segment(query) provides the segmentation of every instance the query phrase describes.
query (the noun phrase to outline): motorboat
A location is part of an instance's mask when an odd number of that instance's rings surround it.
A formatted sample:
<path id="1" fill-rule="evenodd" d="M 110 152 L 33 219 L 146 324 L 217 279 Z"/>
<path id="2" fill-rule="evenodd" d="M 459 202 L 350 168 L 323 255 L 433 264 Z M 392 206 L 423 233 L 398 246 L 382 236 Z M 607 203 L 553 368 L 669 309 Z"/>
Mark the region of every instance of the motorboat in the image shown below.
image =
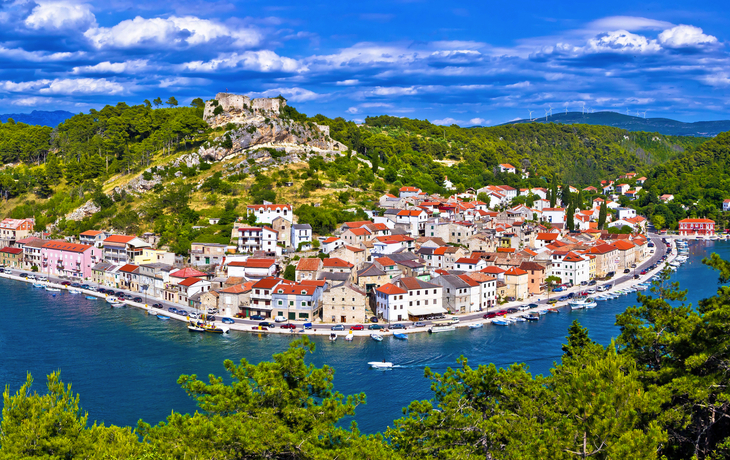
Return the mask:
<path id="1" fill-rule="evenodd" d="M 483 323 L 479 322 L 478 323 L 474 323 L 469 325 L 468 327 L 471 329 L 476 329 L 483 328 Z"/>
<path id="2" fill-rule="evenodd" d="M 569 302 L 569 307 L 570 305 L 571 310 L 575 310 L 582 309 L 586 308 L 586 300 L 581 298 L 582 299 L 575 299 Z"/>
<path id="3" fill-rule="evenodd" d="M 540 316 L 535 314 L 536 313 L 533 313 L 523 318 L 527 321 L 538 321 L 540 318 Z"/>
<path id="4" fill-rule="evenodd" d="M 74 288 L 69 288 L 68 291 L 71 294 L 80 294 L 82 293 L 81 290 Z"/>
<path id="5" fill-rule="evenodd" d="M 374 333 L 370 334 L 370 336 L 374 341 L 381 342 L 383 339 L 382 335 Z"/>
<path id="6" fill-rule="evenodd" d="M 344 340 L 348 341 L 352 341 L 354 338 L 354 336 L 353 331 L 349 331 L 347 335 L 344 338 Z"/>
<path id="7" fill-rule="evenodd" d="M 507 326 L 511 323 L 505 320 L 501 319 L 499 320 L 494 320 L 493 319 L 492 324 L 499 326 Z"/>
<path id="8" fill-rule="evenodd" d="M 170 317 L 165 315 L 159 314 L 157 315 L 156 315 L 158 319 L 163 320 L 169 320 L 170 318 Z"/>
<path id="9" fill-rule="evenodd" d="M 84 297 L 88 300 L 97 300 L 98 298 L 94 296 L 88 296 L 88 295 Z"/>
<path id="10" fill-rule="evenodd" d="M 205 329 L 203 328 L 201 323 L 197 323 L 192 321 L 188 323 L 187 327 L 190 332 L 205 332 Z"/>
<path id="11" fill-rule="evenodd" d="M 122 302 L 115 302 L 117 303 L 112 303 L 109 305 L 113 308 L 120 308 L 125 307 L 125 304 Z"/>
<path id="12" fill-rule="evenodd" d="M 587 299 L 585 303 L 585 308 L 587 309 L 591 309 L 597 307 L 597 302 L 596 302 L 592 299 Z"/>
<path id="13" fill-rule="evenodd" d="M 383 360 L 382 362 L 368 362 L 368 364 L 371 368 L 378 369 L 386 369 L 394 367 L 392 362 L 387 362 Z"/>
<path id="14" fill-rule="evenodd" d="M 32 287 L 33 286 L 35 288 L 45 288 L 46 285 L 44 283 L 36 282 L 38 283 L 33 283 Z"/>
<path id="15" fill-rule="evenodd" d="M 120 300 L 116 297 L 112 296 L 108 297 L 107 296 L 106 301 L 109 303 L 118 303 L 119 301 Z"/>
<path id="16" fill-rule="evenodd" d="M 228 328 L 224 328 L 211 323 L 207 323 L 203 325 L 205 332 L 220 334 L 226 333 L 228 332 Z"/>
<path id="17" fill-rule="evenodd" d="M 54 287 L 49 285 L 45 285 L 45 290 L 49 292 L 61 292 L 61 289 L 59 288 Z"/>
<path id="18" fill-rule="evenodd" d="M 408 340 L 408 338 L 407 334 L 401 333 L 395 333 L 393 334 L 394 338 L 401 340 Z"/>
<path id="19" fill-rule="evenodd" d="M 511 321 L 514 322 L 525 322 L 527 321 L 525 317 L 523 316 L 516 316 L 508 319 Z"/>
<path id="20" fill-rule="evenodd" d="M 550 308 L 546 311 L 548 311 L 552 313 L 560 313 L 560 311 L 556 308 Z"/>
<path id="21" fill-rule="evenodd" d="M 333 332 L 331 334 L 330 332 L 329 340 L 332 341 L 336 341 L 337 339 L 337 334 Z"/>
<path id="22" fill-rule="evenodd" d="M 436 323 L 430 328 L 428 330 L 429 333 L 435 333 L 442 332 L 453 331 L 457 328 L 452 324 L 446 323 Z"/>

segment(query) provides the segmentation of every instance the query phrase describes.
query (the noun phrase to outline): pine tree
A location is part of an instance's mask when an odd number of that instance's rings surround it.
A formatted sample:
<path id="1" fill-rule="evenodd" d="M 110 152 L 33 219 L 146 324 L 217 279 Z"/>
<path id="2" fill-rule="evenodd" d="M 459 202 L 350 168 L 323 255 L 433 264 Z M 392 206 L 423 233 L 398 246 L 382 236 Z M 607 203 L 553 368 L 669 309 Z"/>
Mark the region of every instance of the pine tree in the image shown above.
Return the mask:
<path id="1" fill-rule="evenodd" d="M 557 199 L 557 195 L 558 191 L 557 185 L 556 176 L 553 176 L 552 181 L 550 192 L 550 207 L 553 208 L 555 207 Z"/>
<path id="2" fill-rule="evenodd" d="M 568 206 L 566 213 L 567 213 L 566 220 L 567 218 L 567 220 L 566 224 L 568 229 L 572 232 L 575 228 L 575 224 L 574 219 L 575 208 L 572 203 Z"/>

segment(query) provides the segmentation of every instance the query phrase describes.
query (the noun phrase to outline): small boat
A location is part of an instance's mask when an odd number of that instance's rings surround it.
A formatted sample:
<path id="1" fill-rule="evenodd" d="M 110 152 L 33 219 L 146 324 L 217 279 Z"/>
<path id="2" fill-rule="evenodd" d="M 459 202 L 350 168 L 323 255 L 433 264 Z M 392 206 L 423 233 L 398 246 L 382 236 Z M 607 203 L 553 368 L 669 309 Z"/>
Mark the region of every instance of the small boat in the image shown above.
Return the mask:
<path id="1" fill-rule="evenodd" d="M 446 323 L 436 323 L 427 331 L 430 333 L 435 333 L 440 332 L 453 331 L 457 328 L 452 324 Z"/>
<path id="2" fill-rule="evenodd" d="M 168 316 L 159 314 L 157 315 L 156 315 L 158 319 L 163 320 L 168 320 L 171 318 Z"/>
<path id="3" fill-rule="evenodd" d="M 337 334 L 333 332 L 332 332 L 329 337 L 329 340 L 332 341 L 336 341 L 337 339 Z"/>
<path id="4" fill-rule="evenodd" d="M 548 311 L 552 313 L 560 313 L 558 309 L 554 308 L 550 308 L 546 311 Z"/>
<path id="5" fill-rule="evenodd" d="M 207 324 L 203 326 L 205 332 L 220 334 L 222 334 L 228 332 L 228 330 L 215 325 L 216 324 Z"/>
<path id="6" fill-rule="evenodd" d="M 511 321 L 514 322 L 526 322 L 526 320 L 524 316 L 516 316 L 508 319 Z"/>
<path id="7" fill-rule="evenodd" d="M 33 283 L 32 287 L 33 286 L 35 288 L 45 288 L 45 284 L 41 283 Z"/>
<path id="8" fill-rule="evenodd" d="M 94 296 L 86 296 L 84 297 L 88 300 L 97 300 L 98 298 Z"/>
<path id="9" fill-rule="evenodd" d="M 202 326 L 201 324 L 197 323 L 191 321 L 191 322 L 188 323 L 187 327 L 190 332 L 205 332 L 205 330 Z"/>
<path id="10" fill-rule="evenodd" d="M 348 341 L 352 341 L 354 338 L 354 336 L 353 331 L 349 331 L 347 335 L 344 338 L 344 340 Z"/>
<path id="11" fill-rule="evenodd" d="M 483 323 L 479 322 L 478 323 L 470 324 L 468 327 L 471 329 L 476 329 L 483 328 Z"/>
<path id="12" fill-rule="evenodd" d="M 585 306 L 586 309 L 591 309 L 597 307 L 597 302 L 596 302 L 591 299 L 592 300 L 586 301 Z"/>
<path id="13" fill-rule="evenodd" d="M 395 333 L 393 334 L 394 338 L 401 340 L 408 340 L 408 338 L 407 334 L 401 333 Z"/>
<path id="14" fill-rule="evenodd" d="M 82 293 L 81 290 L 74 288 L 69 288 L 68 291 L 71 294 L 80 294 Z"/>
<path id="15" fill-rule="evenodd" d="M 392 368 L 393 366 L 392 362 L 387 362 L 383 360 L 382 362 L 368 362 L 368 365 L 372 368 L 379 369 L 383 369 Z"/>
<path id="16" fill-rule="evenodd" d="M 106 300 L 109 303 L 115 303 L 119 302 L 119 299 L 117 297 L 111 296 L 112 297 L 107 297 Z"/>
<path id="17" fill-rule="evenodd" d="M 586 301 L 582 299 L 578 299 L 570 302 L 569 301 L 569 305 L 572 311 L 573 310 L 584 309 L 585 307 Z"/>
<path id="18" fill-rule="evenodd" d="M 46 291 L 51 292 L 61 292 L 61 289 L 55 287 L 49 286 L 51 285 L 46 285 L 45 288 Z"/>
<path id="19" fill-rule="evenodd" d="M 525 317 L 526 320 L 529 321 L 537 321 L 540 319 L 539 315 L 535 315 L 534 313 Z"/>
<path id="20" fill-rule="evenodd" d="M 374 340 L 378 342 L 380 342 L 384 339 L 383 338 L 382 336 L 378 334 L 373 333 L 369 336 Z"/>
<path id="21" fill-rule="evenodd" d="M 118 303 L 114 303 L 110 304 L 112 308 L 120 308 L 125 307 L 125 304 L 122 302 L 116 302 Z"/>
<path id="22" fill-rule="evenodd" d="M 492 324 L 499 326 L 507 326 L 511 323 L 510 322 L 503 320 L 494 320 L 493 319 Z"/>

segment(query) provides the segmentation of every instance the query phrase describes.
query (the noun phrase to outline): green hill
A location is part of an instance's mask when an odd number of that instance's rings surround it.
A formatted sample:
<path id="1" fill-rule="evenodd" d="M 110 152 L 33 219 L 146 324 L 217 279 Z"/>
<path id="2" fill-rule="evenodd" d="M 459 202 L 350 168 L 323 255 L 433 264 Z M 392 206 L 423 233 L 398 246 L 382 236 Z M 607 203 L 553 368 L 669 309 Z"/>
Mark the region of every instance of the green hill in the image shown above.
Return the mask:
<path id="1" fill-rule="evenodd" d="M 546 117 L 537 117 L 532 120 L 524 119 L 505 123 L 500 126 L 516 124 L 537 123 L 580 124 L 610 126 L 632 131 L 654 132 L 666 135 L 681 136 L 713 137 L 722 132 L 730 131 L 730 120 L 710 121 L 687 123 L 665 118 L 646 118 L 627 115 L 609 111 L 586 113 L 577 112 L 559 113 Z"/>

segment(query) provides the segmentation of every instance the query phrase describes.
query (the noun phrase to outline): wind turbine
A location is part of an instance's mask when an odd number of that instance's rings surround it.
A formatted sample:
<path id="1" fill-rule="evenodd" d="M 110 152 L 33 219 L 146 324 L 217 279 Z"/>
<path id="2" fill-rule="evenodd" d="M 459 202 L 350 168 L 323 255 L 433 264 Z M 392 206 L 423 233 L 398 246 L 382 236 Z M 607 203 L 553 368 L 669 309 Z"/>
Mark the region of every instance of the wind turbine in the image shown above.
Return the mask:
<path id="1" fill-rule="evenodd" d="M 569 103 L 567 102 L 563 105 L 565 105 L 565 113 L 567 116 L 568 111 L 568 107 Z"/>
<path id="2" fill-rule="evenodd" d="M 626 113 L 628 117 L 629 114 L 629 109 L 627 106 Z"/>
<path id="3" fill-rule="evenodd" d="M 644 111 L 643 114 L 643 118 L 646 119 L 646 111 Z"/>
<path id="4" fill-rule="evenodd" d="M 550 104 L 548 105 L 549 107 L 550 116 L 552 116 L 552 105 Z"/>
<path id="5" fill-rule="evenodd" d="M 545 120 L 548 121 L 548 111 L 549 113 L 548 109 L 545 109 Z"/>
<path id="6" fill-rule="evenodd" d="M 532 113 L 535 111 L 529 110 L 528 109 L 529 115 L 529 120 L 532 121 Z"/>
<path id="7" fill-rule="evenodd" d="M 585 114 L 585 102 L 581 101 L 582 107 L 582 114 Z"/>

